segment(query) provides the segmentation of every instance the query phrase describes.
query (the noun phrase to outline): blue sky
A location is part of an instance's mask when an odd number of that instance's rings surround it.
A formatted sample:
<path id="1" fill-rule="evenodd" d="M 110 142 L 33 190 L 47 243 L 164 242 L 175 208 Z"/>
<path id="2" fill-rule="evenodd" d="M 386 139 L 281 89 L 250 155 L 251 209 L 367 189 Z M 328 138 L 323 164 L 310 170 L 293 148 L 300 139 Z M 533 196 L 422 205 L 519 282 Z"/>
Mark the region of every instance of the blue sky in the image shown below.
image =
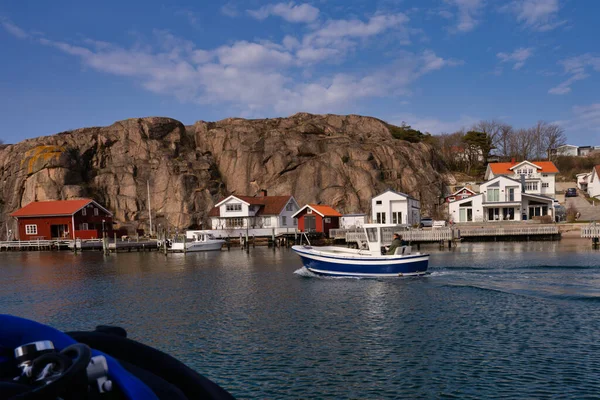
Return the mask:
<path id="1" fill-rule="evenodd" d="M 498 119 L 521 129 L 540 120 L 562 124 L 571 144 L 600 144 L 600 30 L 597 18 L 600 13 L 600 0 L 319 0 L 303 2 L 156 0 L 103 1 L 99 2 L 6 0 L 0 2 L 0 115 L 3 121 L 0 139 L 8 143 L 85 126 L 108 125 L 119 119 L 147 116 L 170 116 L 190 125 L 198 120 L 212 121 L 234 116 L 253 118 L 285 116 L 300 112 L 371 115 L 396 124 L 403 121 L 434 134 L 467 128 L 480 119 Z"/>

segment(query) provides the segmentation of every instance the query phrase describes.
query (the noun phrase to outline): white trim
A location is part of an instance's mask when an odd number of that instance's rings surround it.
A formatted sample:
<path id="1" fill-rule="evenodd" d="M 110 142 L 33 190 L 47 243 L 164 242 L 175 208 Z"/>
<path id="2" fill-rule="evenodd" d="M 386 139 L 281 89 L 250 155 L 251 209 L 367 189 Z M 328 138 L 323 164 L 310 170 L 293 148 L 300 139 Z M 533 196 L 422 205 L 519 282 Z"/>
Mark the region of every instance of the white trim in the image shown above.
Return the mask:
<path id="1" fill-rule="evenodd" d="M 299 214 L 305 209 L 307 208 L 315 212 L 322 217 L 324 217 L 326 216 L 314 208 L 309 205 L 306 205 L 303 207 L 294 214 L 293 213 L 292 217 L 296 217 Z"/>
<path id="2" fill-rule="evenodd" d="M 523 164 L 528 164 L 540 170 L 543 168 L 529 161 L 525 160 L 521 162 L 516 164 L 516 165 L 508 169 L 512 171 L 514 169 L 522 165 Z"/>
<path id="3" fill-rule="evenodd" d="M 376 277 L 395 277 L 414 276 L 418 276 L 427 274 L 427 271 L 408 273 L 383 274 L 356 273 L 334 272 L 335 271 L 320 270 L 312 268 L 306 268 L 310 271 L 316 273 L 320 273 L 325 275 L 348 276 L 353 276 Z"/>
<path id="4" fill-rule="evenodd" d="M 230 195 L 230 196 L 226 198 L 220 202 L 215 205 L 214 207 L 219 207 L 226 202 L 232 198 L 234 198 L 239 201 L 248 206 L 251 204 L 239 198 L 234 195 Z"/>
<path id="5" fill-rule="evenodd" d="M 38 233 L 37 224 L 25 224 L 25 234 L 28 236 L 33 235 L 37 235 Z M 30 227 L 34 227 L 35 228 L 35 232 L 28 232 L 28 228 Z"/>
<path id="6" fill-rule="evenodd" d="M 465 186 L 464 186 L 452 194 L 446 197 L 449 197 L 459 195 L 457 194 L 463 190 L 466 190 L 472 193 L 473 195 L 477 193 L 470 189 Z"/>

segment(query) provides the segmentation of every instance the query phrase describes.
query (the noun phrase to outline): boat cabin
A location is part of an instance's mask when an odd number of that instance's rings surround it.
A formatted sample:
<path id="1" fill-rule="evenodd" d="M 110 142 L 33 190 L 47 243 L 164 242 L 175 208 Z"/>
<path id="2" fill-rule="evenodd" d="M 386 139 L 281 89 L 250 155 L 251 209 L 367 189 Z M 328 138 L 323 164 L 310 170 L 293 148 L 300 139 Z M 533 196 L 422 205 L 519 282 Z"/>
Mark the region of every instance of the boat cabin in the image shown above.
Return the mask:
<path id="1" fill-rule="evenodd" d="M 210 240 L 217 240 L 215 236 L 211 233 L 206 232 L 202 231 L 187 231 L 186 234 L 186 240 L 190 240 L 194 242 L 206 242 Z"/>
<path id="2" fill-rule="evenodd" d="M 406 230 L 407 226 L 388 224 L 364 224 L 363 228 L 365 233 L 366 238 L 369 251 L 372 256 L 377 256 L 382 255 L 382 247 L 389 245 L 392 241 L 394 232 L 402 234 L 402 231 Z M 411 253 L 409 249 L 407 253 Z M 359 247 L 360 249 L 361 243 L 360 242 Z"/>

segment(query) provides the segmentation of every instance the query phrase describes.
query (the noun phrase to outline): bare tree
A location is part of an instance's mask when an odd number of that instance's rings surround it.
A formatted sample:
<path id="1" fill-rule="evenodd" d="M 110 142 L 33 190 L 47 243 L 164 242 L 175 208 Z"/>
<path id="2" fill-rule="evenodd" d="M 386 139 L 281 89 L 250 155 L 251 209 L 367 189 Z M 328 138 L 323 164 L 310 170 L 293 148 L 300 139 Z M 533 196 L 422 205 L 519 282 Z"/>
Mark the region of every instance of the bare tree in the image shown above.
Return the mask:
<path id="1" fill-rule="evenodd" d="M 503 123 L 495 120 L 482 120 L 472 126 L 471 131 L 484 132 L 491 141 L 492 150 L 493 149 L 497 148 L 501 137 Z"/>
<path id="2" fill-rule="evenodd" d="M 542 131 L 541 144 L 544 148 L 546 157 L 547 157 L 549 161 L 552 157 L 552 150 L 557 148 L 566 144 L 566 137 L 564 131 L 562 127 L 556 124 L 546 124 L 544 130 Z"/>
<path id="3" fill-rule="evenodd" d="M 511 147 L 512 137 L 516 134 L 512 126 L 508 124 L 501 124 L 499 128 L 500 132 L 498 137 L 496 146 L 497 150 L 497 154 L 505 158 L 514 156 L 516 151 Z"/>

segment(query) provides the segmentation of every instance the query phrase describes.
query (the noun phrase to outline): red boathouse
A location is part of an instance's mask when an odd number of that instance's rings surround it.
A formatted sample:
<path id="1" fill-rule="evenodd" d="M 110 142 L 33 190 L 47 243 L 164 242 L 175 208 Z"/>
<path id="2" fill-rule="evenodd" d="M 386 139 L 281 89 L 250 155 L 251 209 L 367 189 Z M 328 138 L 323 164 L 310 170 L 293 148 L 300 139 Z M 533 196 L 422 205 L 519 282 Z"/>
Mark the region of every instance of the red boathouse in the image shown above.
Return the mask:
<path id="1" fill-rule="evenodd" d="M 10 215 L 18 219 L 18 240 L 78 239 L 86 239 L 101 238 L 103 230 L 109 234 L 112 230 L 112 213 L 107 210 L 92 199 L 77 199 L 73 200 L 40 201 L 30 203 Z"/>
<path id="2" fill-rule="evenodd" d="M 340 225 L 341 214 L 331 207 L 326 205 L 308 204 L 303 207 L 292 216 L 298 219 L 298 229 L 302 232 L 321 232 L 328 236 L 330 229 L 337 229 Z"/>

